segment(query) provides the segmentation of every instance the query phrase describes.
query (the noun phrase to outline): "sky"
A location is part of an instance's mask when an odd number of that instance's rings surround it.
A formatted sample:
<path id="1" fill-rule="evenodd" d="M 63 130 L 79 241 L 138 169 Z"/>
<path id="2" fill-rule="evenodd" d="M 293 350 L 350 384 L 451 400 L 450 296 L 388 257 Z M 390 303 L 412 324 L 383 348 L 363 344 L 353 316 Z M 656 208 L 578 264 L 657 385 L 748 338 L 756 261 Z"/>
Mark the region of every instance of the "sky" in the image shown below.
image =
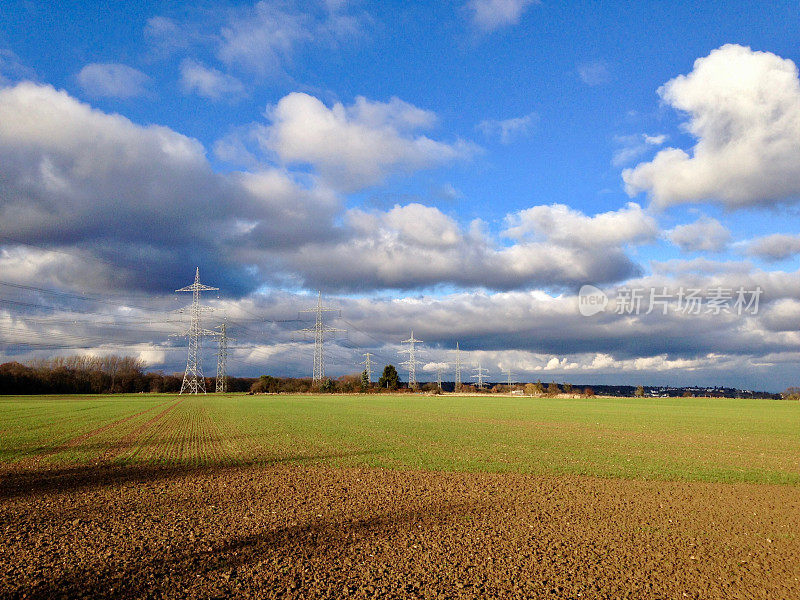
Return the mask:
<path id="1" fill-rule="evenodd" d="M 451 381 L 457 341 L 466 373 L 481 364 L 493 381 L 532 380 L 638 385 L 720 385 L 775 391 L 799 384 L 800 348 L 800 98 L 796 3 L 537 2 L 533 0 L 232 2 L 43 3 L 9 0 L 0 12 L 0 362 L 76 353 L 137 355 L 153 370 L 182 371 L 186 361 L 184 305 L 191 299 L 173 291 L 190 283 L 198 266 L 202 282 L 221 289 L 204 295 L 206 328 L 227 319 L 232 337 L 229 373 L 310 376 L 314 344 L 301 332 L 321 291 L 329 325 L 338 329 L 326 346 L 326 374 L 356 373 L 366 351 L 378 365 L 400 363 L 401 342 L 411 334 L 422 340 L 418 372 L 433 380 L 438 366 Z M 213 375 L 215 341 L 206 339 L 205 372 Z"/>

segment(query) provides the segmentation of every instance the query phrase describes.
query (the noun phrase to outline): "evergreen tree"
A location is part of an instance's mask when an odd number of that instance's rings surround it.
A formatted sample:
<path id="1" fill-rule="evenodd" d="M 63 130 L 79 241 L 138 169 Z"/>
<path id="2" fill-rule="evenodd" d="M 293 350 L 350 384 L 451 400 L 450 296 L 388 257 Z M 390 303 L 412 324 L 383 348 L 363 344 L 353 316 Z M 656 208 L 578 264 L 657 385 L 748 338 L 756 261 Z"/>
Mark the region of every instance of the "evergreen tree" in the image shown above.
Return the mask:
<path id="1" fill-rule="evenodd" d="M 361 377 L 361 385 L 362 391 L 366 391 L 369 387 L 370 386 L 369 375 L 366 369 L 362 372 Z"/>
<path id="2" fill-rule="evenodd" d="M 399 377 L 395 367 L 392 365 L 386 365 L 380 378 L 378 384 L 380 388 L 386 388 L 394 390 L 398 388 L 400 385 Z"/>

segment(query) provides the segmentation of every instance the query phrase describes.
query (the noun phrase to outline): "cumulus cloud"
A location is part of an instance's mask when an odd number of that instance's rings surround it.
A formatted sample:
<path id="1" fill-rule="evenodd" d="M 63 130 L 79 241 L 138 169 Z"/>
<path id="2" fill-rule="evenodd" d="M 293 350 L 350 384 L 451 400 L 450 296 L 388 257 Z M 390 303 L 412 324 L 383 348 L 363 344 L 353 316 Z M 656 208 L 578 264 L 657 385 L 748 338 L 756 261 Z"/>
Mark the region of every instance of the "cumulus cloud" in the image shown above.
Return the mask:
<path id="1" fill-rule="evenodd" d="M 665 261 L 651 261 L 651 267 L 654 274 L 669 275 L 692 273 L 712 275 L 722 273 L 749 273 L 752 269 L 752 265 L 748 262 L 739 260 L 731 261 L 726 261 L 712 260 L 705 258 L 695 258 L 690 260 L 682 259 L 673 259 Z"/>
<path id="2" fill-rule="evenodd" d="M 83 67 L 77 76 L 77 81 L 88 95 L 99 97 L 110 97 L 124 99 L 145 95 L 147 91 L 147 85 L 149 81 L 149 77 L 140 71 L 127 65 L 116 63 L 92 63 Z"/>
<path id="3" fill-rule="evenodd" d="M 305 285 L 334 290 L 390 288 L 406 289 L 444 284 L 495 289 L 513 289 L 530 286 L 553 288 L 571 288 L 588 281 L 603 282 L 618 281 L 639 273 L 639 267 L 625 254 L 624 245 L 654 240 L 657 232 L 654 221 L 633 203 L 623 209 L 590 217 L 561 205 L 535 207 L 509 216 L 506 221 L 512 225 L 504 234 L 516 242 L 510 245 L 502 245 L 484 231 L 484 224 L 477 220 L 464 227 L 436 208 L 414 203 L 383 212 L 370 212 L 354 209 L 346 212 L 347 236 L 335 243 L 307 245 L 290 258 L 294 270 L 303 273 Z"/>
<path id="4" fill-rule="evenodd" d="M 497 137 L 504 144 L 510 143 L 514 138 L 526 136 L 530 133 L 538 120 L 538 115 L 533 112 L 523 116 L 511 118 L 503 120 L 484 120 L 476 127 L 488 137 Z"/>
<path id="5" fill-rule="evenodd" d="M 519 240 L 527 238 L 543 239 L 567 246 L 593 248 L 600 248 L 651 241 L 657 237 L 659 230 L 656 220 L 635 203 L 629 203 L 621 210 L 602 213 L 590 217 L 565 205 L 538 206 L 523 210 L 507 217 L 508 227 L 503 234 L 508 237 Z"/>
<path id="6" fill-rule="evenodd" d="M 215 275 L 224 272 L 232 287 L 240 291 L 258 285 L 247 268 L 247 258 L 236 254 L 250 251 L 243 242 L 258 234 L 252 245 L 281 247 L 289 239 L 298 244 L 307 239 L 324 239 L 332 228 L 331 217 L 338 208 L 338 198 L 323 190 L 303 188 L 281 169 L 265 169 L 256 173 L 221 175 L 211 169 L 201 143 L 161 126 L 142 127 L 118 115 L 104 114 L 49 86 L 24 83 L 0 90 L 0 232 L 18 241 L 53 249 L 80 248 L 114 264 L 148 266 L 148 273 L 123 270 L 132 278 L 128 285 L 146 287 L 172 286 L 176 277 L 190 265 L 202 260 Z"/>
<path id="7" fill-rule="evenodd" d="M 233 293 L 243 293 L 266 283 L 311 286 L 331 290 L 410 289 L 450 284 L 511 290 L 536 284 L 556 289 L 586 281 L 615 282 L 640 272 L 622 246 L 647 240 L 650 222 L 635 203 L 619 211 L 589 217 L 561 206 L 539 207 L 510 216 L 508 235 L 516 237 L 516 244 L 502 244 L 487 233 L 480 220 L 464 225 L 434 207 L 414 203 L 384 211 L 342 210 L 340 198 L 327 187 L 302 185 L 286 170 L 262 165 L 253 172 L 214 173 L 200 143 L 162 126 L 138 126 L 123 117 L 100 112 L 51 87 L 26 83 L 0 90 L 0 233 L 32 246 L 57 253 L 7 258 L 7 267 L 47 280 L 64 284 L 62 275 L 77 285 L 106 285 L 130 289 L 172 289 L 193 265 L 202 264 L 209 279 L 224 279 Z M 400 101 L 374 103 L 361 99 L 354 106 L 326 109 L 336 126 L 366 132 L 378 149 L 387 140 L 414 145 L 419 138 L 402 137 L 396 132 L 433 125 L 433 115 Z M 76 253 L 77 248 L 105 264 L 118 265 L 120 269 L 95 269 L 91 278 L 80 268 L 91 260 L 72 260 L 57 252 Z M 384 162 L 375 167 L 382 172 L 390 167 Z"/>
<path id="8" fill-rule="evenodd" d="M 787 234 L 772 234 L 750 240 L 745 246 L 745 253 L 769 262 L 774 262 L 787 259 L 800 253 L 800 236 Z"/>
<path id="9" fill-rule="evenodd" d="M 181 63 L 181 84 L 184 91 L 188 93 L 195 93 L 200 96 L 213 100 L 218 100 L 222 98 L 236 99 L 245 93 L 244 85 L 238 79 L 213 68 L 209 68 L 198 62 L 188 59 Z"/>
<path id="10" fill-rule="evenodd" d="M 477 292 L 391 297 L 327 297 L 326 304 L 341 308 L 344 321 L 331 320 L 329 324 L 349 330 L 347 336 L 329 340 L 327 365 L 332 374 L 353 372 L 365 349 L 371 351 L 375 364 L 396 363 L 401 342 L 413 327 L 416 338 L 423 339 L 426 364 L 447 363 L 445 379 L 452 378 L 456 342 L 460 342 L 462 365 L 479 362 L 489 370 L 489 380 L 503 380 L 502 371 L 511 367 L 515 380 L 534 380 L 546 372 L 548 378 L 563 378 L 574 383 L 627 382 L 633 372 L 647 383 L 694 384 L 704 382 L 750 386 L 773 387 L 790 385 L 796 373 L 800 295 L 800 272 L 772 274 L 757 271 L 702 278 L 701 286 L 745 284 L 759 279 L 767 291 L 758 316 L 659 314 L 618 315 L 610 311 L 588 318 L 580 315 L 574 294 L 552 296 L 540 291 Z M 84 303 L 78 310 L 60 309 L 64 296 L 54 296 L 52 305 L 12 316 L 0 304 L 0 327 L 3 341 L 13 340 L 15 350 L 28 357 L 37 348 L 87 348 L 94 352 L 148 353 L 155 361 L 163 351 L 165 368 L 179 369 L 185 364 L 185 346 L 168 334 L 185 328 L 185 318 L 170 311 L 184 302 L 171 296 L 135 299 L 132 306 L 103 294 L 104 304 Z M 272 291 L 235 299 L 206 296 L 204 302 L 216 310 L 203 318 L 209 327 L 227 314 L 230 334 L 238 340 L 231 349 L 231 362 L 237 364 L 237 374 L 272 372 L 295 375 L 310 374 L 314 343 L 299 341 L 292 335 L 300 309 L 314 307 L 317 295 Z M 694 283 L 692 279 L 658 276 L 625 284 L 676 288 Z M 19 290 L 19 301 L 42 303 L 38 292 Z M 254 329 L 253 318 L 266 325 Z M 210 366 L 213 359 L 211 351 L 205 355 Z"/>
<path id="11" fill-rule="evenodd" d="M 428 372 L 447 371 L 451 366 L 446 362 L 428 362 L 423 365 L 422 369 L 424 372 Z"/>
<path id="12" fill-rule="evenodd" d="M 659 94 L 666 104 L 688 115 L 686 130 L 698 140 L 690 153 L 678 148 L 665 148 L 652 160 L 622 172 L 627 191 L 631 196 L 646 191 L 656 206 L 665 207 L 683 203 L 713 201 L 734 208 L 792 202 L 800 195 L 800 84 L 797 67 L 792 61 L 768 52 L 754 51 L 747 47 L 728 44 L 695 61 L 692 72 L 671 80 L 659 89 Z"/>
<path id="13" fill-rule="evenodd" d="M 667 236 L 670 241 L 686 252 L 721 252 L 726 248 L 732 237 L 730 231 L 717 220 L 704 216 L 693 223 L 678 226 L 668 232 Z"/>
<path id="14" fill-rule="evenodd" d="M 476 151 L 473 145 L 460 141 L 450 144 L 434 140 L 417 132 L 431 127 L 436 119 L 434 114 L 394 98 L 385 103 L 358 97 L 352 105 L 334 104 L 330 109 L 318 99 L 305 93 L 290 93 L 266 113 L 271 123 L 258 129 L 257 136 L 261 146 L 288 164 L 311 164 L 329 184 L 344 190 L 353 190 L 380 183 L 393 172 L 407 172 L 432 167 L 469 156 Z"/>
<path id="15" fill-rule="evenodd" d="M 483 31 L 492 31 L 504 26 L 513 25 L 518 23 L 522 15 L 530 5 L 534 4 L 537 0 L 470 0 L 467 4 L 468 9 L 472 12 L 473 23 Z"/>

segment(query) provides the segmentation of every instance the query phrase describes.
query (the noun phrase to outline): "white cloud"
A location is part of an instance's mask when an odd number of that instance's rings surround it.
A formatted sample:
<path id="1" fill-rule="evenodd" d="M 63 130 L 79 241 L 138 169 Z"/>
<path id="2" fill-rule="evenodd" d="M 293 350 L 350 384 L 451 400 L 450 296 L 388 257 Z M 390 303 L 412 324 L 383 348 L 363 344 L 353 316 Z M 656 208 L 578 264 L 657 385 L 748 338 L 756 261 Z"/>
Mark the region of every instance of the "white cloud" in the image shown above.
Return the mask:
<path id="1" fill-rule="evenodd" d="M 522 240 L 532 236 L 536 239 L 544 239 L 556 243 L 574 247 L 600 248 L 653 241 L 657 237 L 659 230 L 655 219 L 643 211 L 637 203 L 628 203 L 625 207 L 616 211 L 601 213 L 591 217 L 567 206 L 559 204 L 538 206 L 523 210 L 508 217 L 508 227 L 503 234 L 512 239 Z"/>
<path id="2" fill-rule="evenodd" d="M 239 3 L 235 6 L 203 7 L 190 8 L 180 20 L 158 15 L 148 19 L 143 31 L 152 58 L 162 59 L 194 49 L 200 49 L 203 54 L 212 54 L 227 66 L 226 72 L 246 72 L 249 78 L 283 77 L 291 81 L 289 73 L 295 54 L 312 47 L 335 49 L 365 36 L 372 21 L 366 12 L 355 9 L 349 1 L 331 0 L 304 3 L 279 0 L 262 0 L 254 3 Z"/>
<path id="3" fill-rule="evenodd" d="M 704 216 L 693 223 L 678 226 L 667 233 L 668 238 L 682 250 L 688 252 L 704 251 L 709 252 L 721 252 L 726 248 L 732 237 L 730 231 L 715 219 Z"/>
<path id="4" fill-rule="evenodd" d="M 149 77 L 140 71 L 126 65 L 117 63 L 92 63 L 83 67 L 77 76 L 78 82 L 87 94 L 97 97 L 112 97 L 124 99 L 145 95 L 147 91 L 147 85 L 149 81 Z"/>
<path id="5" fill-rule="evenodd" d="M 0 86 L 5 85 L 20 79 L 35 79 L 35 72 L 30 68 L 23 64 L 17 55 L 12 51 L 8 49 L 4 49 L 0 48 Z"/>
<path id="6" fill-rule="evenodd" d="M 140 350 L 137 357 L 148 367 L 151 367 L 163 364 L 166 359 L 166 352 L 164 349 L 154 348 L 150 349 L 144 349 Z"/>
<path id="7" fill-rule="evenodd" d="M 672 259 L 664 261 L 659 261 L 655 260 L 651 261 L 651 267 L 655 275 L 684 275 L 689 273 L 693 273 L 702 275 L 733 274 L 748 274 L 752 269 L 752 263 L 740 261 L 742 260 L 726 261 L 712 260 L 701 257 L 688 260 L 684 259 Z"/>
<path id="8" fill-rule="evenodd" d="M 800 236 L 796 235 L 782 234 L 772 234 L 751 240 L 746 244 L 745 249 L 746 254 L 768 261 L 780 261 L 791 257 L 800 254 Z"/>
<path id="9" fill-rule="evenodd" d="M 643 134 L 635 135 L 617 136 L 614 141 L 620 146 L 615 152 L 612 159 L 612 165 L 619 167 L 628 164 L 636 160 L 653 148 L 662 145 L 668 137 L 664 134 L 653 135 Z"/>
<path id="10" fill-rule="evenodd" d="M 503 144 L 507 144 L 517 137 L 522 137 L 528 135 L 532 130 L 538 120 L 538 115 L 534 112 L 523 116 L 501 120 L 484 120 L 476 127 L 488 137 L 496 135 Z"/>
<path id="11" fill-rule="evenodd" d="M 178 51 L 185 50 L 198 41 L 196 33 L 189 28 L 183 26 L 172 19 L 161 16 L 156 16 L 148 19 L 144 29 L 144 36 L 156 56 L 165 58 Z"/>
<path id="12" fill-rule="evenodd" d="M 589 217 L 560 205 L 535 207 L 508 217 L 507 221 L 517 225 L 511 232 L 520 241 L 508 246 L 502 246 L 488 235 L 480 221 L 474 221 L 465 228 L 433 207 L 412 204 L 405 206 L 396 206 L 388 212 L 370 212 L 354 209 L 346 212 L 346 222 L 350 230 L 345 238 L 324 244 L 309 244 L 287 259 L 296 271 L 303 273 L 304 285 L 335 289 L 413 288 L 448 284 L 495 289 L 512 289 L 536 285 L 551 288 L 572 287 L 588 281 L 604 282 L 618 281 L 636 274 L 639 269 L 622 250 L 625 244 L 642 242 L 656 236 L 650 221 L 634 203 L 620 211 Z"/>
<path id="13" fill-rule="evenodd" d="M 257 135 L 262 147 L 273 152 L 286 164 L 311 164 L 328 183 L 340 189 L 353 190 L 379 183 L 393 172 L 407 172 L 436 166 L 453 160 L 470 156 L 476 149 L 470 144 L 458 141 L 450 145 L 415 133 L 418 129 L 429 128 L 435 121 L 435 115 L 395 98 L 385 103 L 358 97 L 353 105 L 348 106 L 338 103 L 329 108 L 315 97 L 302 93 L 291 93 L 280 100 L 268 113 L 270 125 L 260 128 Z"/>
<path id="14" fill-rule="evenodd" d="M 312 11 L 293 10 L 288 5 L 277 2 L 262 0 L 252 6 L 242 7 L 232 12 L 226 24 L 222 26 L 217 37 L 220 41 L 217 54 L 222 61 L 231 66 L 237 66 L 261 75 L 274 75 L 283 71 L 285 63 L 289 62 L 297 48 L 312 44 L 335 45 L 341 41 L 361 36 L 368 19 L 365 15 L 346 14 L 341 10 L 347 6 L 344 2 L 329 2 L 325 16 L 315 17 Z"/>
<path id="15" fill-rule="evenodd" d="M 584 63 L 578 65 L 577 70 L 579 76 L 582 82 L 590 86 L 598 86 L 607 83 L 611 80 L 611 75 L 610 68 L 607 62 L 601 60 L 597 61 Z"/>
<path id="16" fill-rule="evenodd" d="M 662 145 L 666 140 L 668 136 L 664 134 L 650 135 L 645 134 L 643 135 L 645 143 L 652 145 Z"/>
<path id="17" fill-rule="evenodd" d="M 504 369 L 511 368 L 515 380 L 555 379 L 584 384 L 591 382 L 628 383 L 633 373 L 644 383 L 695 384 L 705 382 L 752 385 L 769 388 L 788 385 L 796 376 L 798 324 L 800 317 L 800 272 L 781 275 L 794 281 L 793 298 L 766 296 L 758 316 L 712 315 L 618 315 L 607 312 L 588 319 L 580 315 L 573 294 L 552 297 L 538 290 L 492 293 L 476 291 L 399 297 L 328 297 L 325 303 L 341 308 L 349 333 L 346 345 L 330 339 L 328 367 L 331 374 L 351 372 L 365 350 L 372 351 L 374 363 L 393 362 L 410 328 L 424 342 L 424 357 L 432 374 L 438 365 L 445 366 L 445 379 L 452 379 L 456 341 L 460 341 L 462 366 L 480 361 L 492 381 L 505 380 Z M 182 329 L 185 322 L 170 313 L 176 302 L 170 294 L 156 299 L 137 299 L 137 303 L 153 302 L 152 310 L 102 308 L 115 314 L 98 320 L 96 304 L 87 312 L 69 310 L 10 315 L 0 307 L 0 322 L 3 342 L 85 346 L 95 354 L 152 352 L 153 361 L 163 352 L 166 368 L 183 368 L 186 347 L 168 347 L 168 334 Z M 317 295 L 273 291 L 236 300 L 203 298 L 216 311 L 207 317 L 209 326 L 222 314 L 229 316 L 229 327 L 241 348 L 231 348 L 232 357 L 240 360 L 236 375 L 264 373 L 306 375 L 311 369 L 313 343 L 300 348 L 291 336 L 296 325 L 297 309 L 313 307 Z M 262 332 L 237 325 L 256 316 L 274 319 L 266 342 Z M 686 282 L 662 278 L 642 280 L 641 284 L 676 287 Z M 115 339 L 116 347 L 110 348 L 91 341 Z M 20 301 L 36 299 L 35 292 L 21 292 Z M 713 278 L 706 278 L 703 287 L 717 284 Z M 201 268 L 201 278 L 208 283 L 220 283 L 203 275 Z M 760 272 L 751 275 L 766 281 Z M 248 372 L 240 361 L 252 366 Z"/>
<path id="18" fill-rule="evenodd" d="M 122 279 L 114 285 L 158 286 L 182 273 L 187 261 L 204 260 L 212 272 L 230 269 L 232 287 L 249 288 L 258 285 L 245 266 L 265 260 L 263 247 L 275 249 L 310 238 L 316 240 L 331 236 L 333 214 L 338 208 L 338 199 L 328 191 L 300 187 L 288 173 L 263 167 L 259 173 L 221 175 L 214 173 L 206 158 L 204 147 L 197 141 L 160 126 L 141 127 L 118 115 L 104 114 L 49 86 L 26 83 L 0 90 L 0 232 L 24 243 L 58 249 L 78 248 L 109 261 L 142 268 L 142 272 L 120 269 Z M 244 236 L 241 222 L 255 222 L 255 226 Z"/>
<path id="19" fill-rule="evenodd" d="M 259 72 L 266 73 L 278 71 L 282 62 L 289 57 L 296 45 L 312 40 L 312 34 L 307 25 L 307 17 L 300 13 L 286 12 L 273 3 L 262 1 L 235 18 L 226 26 L 220 30 L 222 41 L 219 51 L 219 58 L 228 64 L 242 66 Z"/>
<path id="20" fill-rule="evenodd" d="M 213 68 L 209 68 L 198 62 L 188 59 L 181 63 L 181 85 L 186 93 L 195 93 L 200 96 L 213 100 L 217 100 L 222 98 L 235 99 L 244 94 L 244 85 L 236 78 Z"/>
<path id="21" fill-rule="evenodd" d="M 522 15 L 528 7 L 536 2 L 536 0 L 471 0 L 467 3 L 467 7 L 472 11 L 472 19 L 474 24 L 479 28 L 485 31 L 492 31 L 504 26 L 513 25 L 518 23 Z"/>
<path id="22" fill-rule="evenodd" d="M 800 84 L 797 67 L 792 61 L 768 52 L 759 52 L 737 45 L 726 45 L 695 61 L 693 72 L 672 79 L 658 90 L 665 103 L 690 116 L 685 129 L 698 140 L 690 154 L 679 148 L 667 148 L 659 152 L 653 160 L 624 171 L 623 178 L 630 196 L 646 191 L 656 206 L 663 207 L 689 202 L 714 201 L 731 208 L 793 202 L 800 194 Z"/>
<path id="23" fill-rule="evenodd" d="M 340 198 L 327 187 L 300 185 L 291 173 L 262 165 L 257 172 L 213 173 L 200 143 L 162 126 L 141 127 L 120 116 L 100 112 L 52 88 L 28 83 L 0 90 L 0 233 L 58 253 L 8 258 L 6 266 L 46 281 L 103 288 L 103 281 L 118 288 L 174 288 L 174 281 L 183 279 L 187 265 L 200 263 L 211 280 L 223 273 L 231 292 L 243 292 L 268 282 L 342 290 L 407 289 L 445 284 L 511 289 L 534 285 L 559 288 L 588 280 L 600 282 L 618 281 L 639 272 L 621 246 L 646 238 L 647 220 L 634 203 L 618 212 L 588 217 L 560 206 L 547 207 L 510 217 L 524 239 L 506 246 L 486 233 L 480 220 L 464 225 L 435 208 L 414 203 L 384 211 L 342 210 Z M 323 109 L 345 136 L 363 132 L 378 153 L 389 142 L 416 147 L 417 140 L 398 131 L 433 125 L 433 115 L 399 101 L 375 104 L 361 99 L 354 106 Z M 92 256 L 121 269 L 93 269 Z"/>
<path id="24" fill-rule="evenodd" d="M 429 362 L 424 364 L 422 368 L 423 372 L 436 372 L 440 370 L 447 371 L 450 367 L 449 363 L 443 362 Z"/>

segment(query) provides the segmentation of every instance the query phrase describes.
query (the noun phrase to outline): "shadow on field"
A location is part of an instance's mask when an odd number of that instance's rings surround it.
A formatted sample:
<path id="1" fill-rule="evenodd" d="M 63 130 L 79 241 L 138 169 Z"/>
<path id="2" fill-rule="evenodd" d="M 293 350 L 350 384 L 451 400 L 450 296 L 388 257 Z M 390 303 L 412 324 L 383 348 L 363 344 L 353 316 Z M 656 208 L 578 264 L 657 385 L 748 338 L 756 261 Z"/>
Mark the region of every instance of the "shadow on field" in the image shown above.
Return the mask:
<path id="1" fill-rule="evenodd" d="M 51 456 L 60 452 L 69 452 L 74 454 L 87 453 L 99 453 L 116 450 L 120 452 L 136 448 L 146 449 L 153 448 L 165 448 L 165 442 L 160 439 L 152 439 L 146 440 L 137 439 L 133 440 L 88 441 L 72 444 L 41 445 L 15 449 L 15 453 L 6 466 L 12 466 L 18 463 L 22 463 L 27 459 Z M 209 447 L 226 442 L 235 442 L 243 440 L 252 440 L 254 436 L 240 435 L 227 435 L 223 436 L 208 436 L 205 440 Z"/>
<path id="2" fill-rule="evenodd" d="M 44 445 L 15 449 L 13 457 L 0 466 L 1 471 L 23 470 L 29 466 L 33 459 L 48 458 L 63 452 L 67 452 L 73 455 L 89 454 L 98 456 L 97 460 L 101 460 L 104 452 L 113 452 L 115 456 L 134 449 L 140 451 L 155 448 L 162 450 L 171 448 L 163 440 L 158 438 L 144 440 L 140 438 L 133 440 L 85 441 L 67 445 L 63 444 L 48 446 Z M 239 442 L 248 442 L 254 440 L 257 436 L 241 435 L 208 436 L 203 439 L 208 449 L 224 443 Z M 48 467 L 37 467 L 42 470 Z"/>
<path id="3" fill-rule="evenodd" d="M 130 483 L 143 483 L 180 477 L 199 472 L 215 472 L 250 466 L 264 466 L 295 463 L 300 464 L 334 459 L 377 454 L 378 450 L 357 450 L 357 451 L 291 455 L 275 457 L 266 457 L 253 460 L 235 460 L 216 462 L 193 462 L 189 461 L 166 464 L 107 464 L 72 466 L 40 467 L 16 470 L 0 474 L 0 499 L 27 497 L 50 493 L 70 493 L 78 491 Z"/>
<path id="4" fill-rule="evenodd" d="M 260 590 L 270 597 L 276 592 L 281 593 L 302 575 L 298 568 L 318 560 L 330 567 L 343 554 L 351 552 L 350 547 L 375 540 L 396 537 L 411 524 L 423 522 L 429 527 L 488 509 L 489 505 L 459 502 L 428 503 L 413 510 L 391 511 L 363 518 L 342 518 L 326 521 L 321 520 L 233 537 L 210 548 L 207 542 L 189 542 L 166 549 L 162 555 L 142 554 L 132 561 L 130 556 L 116 568 L 109 563 L 101 569 L 80 567 L 61 577 L 39 583 L 26 591 L 26 598 L 81 597 L 104 598 L 168 598 L 178 594 L 182 597 L 236 597 L 237 569 L 263 563 L 265 568 L 259 578 Z M 262 579 L 265 572 L 273 581 Z M 242 581 L 245 586 L 252 585 L 251 581 Z"/>

